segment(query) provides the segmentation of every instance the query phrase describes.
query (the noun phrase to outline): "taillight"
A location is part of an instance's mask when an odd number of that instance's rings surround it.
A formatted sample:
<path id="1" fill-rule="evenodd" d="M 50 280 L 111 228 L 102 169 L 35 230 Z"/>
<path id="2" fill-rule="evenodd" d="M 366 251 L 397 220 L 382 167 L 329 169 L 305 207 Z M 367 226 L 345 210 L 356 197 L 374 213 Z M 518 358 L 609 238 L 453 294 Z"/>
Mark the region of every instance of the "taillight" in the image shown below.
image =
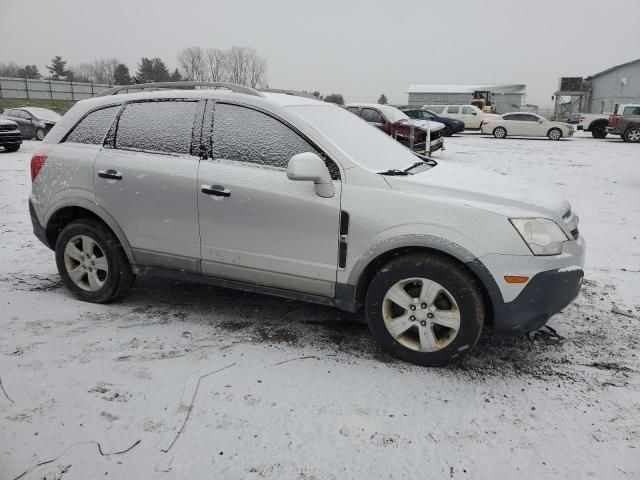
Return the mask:
<path id="1" fill-rule="evenodd" d="M 615 115 L 611 115 L 609 121 L 610 126 L 614 126 L 617 125 L 618 121 L 618 116 Z"/>
<path id="2" fill-rule="evenodd" d="M 583 123 L 585 119 L 585 115 L 584 114 L 580 114 L 579 119 L 579 123 Z"/>
<path id="3" fill-rule="evenodd" d="M 46 161 L 48 156 L 42 152 L 37 152 L 32 156 L 31 163 L 30 168 L 31 166 L 31 178 L 33 182 Z"/>

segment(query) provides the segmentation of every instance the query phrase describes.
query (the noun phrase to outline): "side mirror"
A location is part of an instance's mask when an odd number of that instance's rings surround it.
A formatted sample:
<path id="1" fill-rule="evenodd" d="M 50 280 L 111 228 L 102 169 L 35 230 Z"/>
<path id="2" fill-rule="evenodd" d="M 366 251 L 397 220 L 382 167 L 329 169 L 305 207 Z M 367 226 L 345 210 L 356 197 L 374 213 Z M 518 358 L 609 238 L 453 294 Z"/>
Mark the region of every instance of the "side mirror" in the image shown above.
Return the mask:
<path id="1" fill-rule="evenodd" d="M 293 156 L 289 161 L 287 169 L 287 175 L 288 179 L 296 181 L 313 181 L 315 185 L 317 195 L 324 198 L 330 198 L 334 196 L 335 192 L 332 180 L 327 167 L 324 162 L 317 154 L 310 152 L 304 152 Z"/>

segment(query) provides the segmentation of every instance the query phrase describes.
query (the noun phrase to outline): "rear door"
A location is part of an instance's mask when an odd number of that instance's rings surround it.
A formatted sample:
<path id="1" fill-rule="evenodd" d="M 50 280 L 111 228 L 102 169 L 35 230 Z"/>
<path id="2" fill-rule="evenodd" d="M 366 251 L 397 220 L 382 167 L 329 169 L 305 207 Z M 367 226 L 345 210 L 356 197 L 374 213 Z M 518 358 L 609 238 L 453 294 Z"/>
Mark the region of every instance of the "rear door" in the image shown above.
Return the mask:
<path id="1" fill-rule="evenodd" d="M 464 121 L 461 115 L 460 114 L 460 106 L 458 105 L 450 105 L 445 108 L 442 114 L 442 116 L 455 119 L 457 120 Z M 465 125 L 466 127 L 466 122 Z"/>
<path id="2" fill-rule="evenodd" d="M 329 297 L 334 295 L 338 256 L 341 183 L 338 166 L 325 156 L 325 161 L 334 180 L 335 194 L 332 198 L 319 197 L 312 182 L 290 181 L 285 174 L 289 159 L 297 153 L 312 151 L 324 156 L 314 145 L 289 125 L 267 113 L 247 106 L 216 102 L 212 129 L 202 137 L 210 138 L 208 160 L 201 160 L 198 179 L 198 206 L 202 247 L 202 271 L 206 274 L 234 280 Z M 205 119 L 205 133 L 209 121 Z"/>
<path id="3" fill-rule="evenodd" d="M 507 131 L 507 134 L 511 136 L 519 136 L 526 135 L 526 129 L 522 122 L 520 114 L 507 114 L 502 116 L 503 120 L 503 124 Z"/>
<path id="4" fill-rule="evenodd" d="M 462 106 L 460 110 L 460 120 L 464 121 L 466 128 L 479 128 L 482 120 L 476 109 L 475 109 L 470 106 Z"/>
<path id="5" fill-rule="evenodd" d="M 199 159 L 191 146 L 199 143 L 200 128 L 196 128 L 197 135 L 193 135 L 195 119 L 199 117 L 201 121 L 204 102 L 176 99 L 164 100 L 126 103 L 96 159 L 94 166 L 94 180 L 96 200 L 115 220 L 124 232 L 132 248 L 136 262 L 141 264 L 193 271 L 198 271 L 200 256 L 200 240 L 198 231 L 196 186 Z"/>

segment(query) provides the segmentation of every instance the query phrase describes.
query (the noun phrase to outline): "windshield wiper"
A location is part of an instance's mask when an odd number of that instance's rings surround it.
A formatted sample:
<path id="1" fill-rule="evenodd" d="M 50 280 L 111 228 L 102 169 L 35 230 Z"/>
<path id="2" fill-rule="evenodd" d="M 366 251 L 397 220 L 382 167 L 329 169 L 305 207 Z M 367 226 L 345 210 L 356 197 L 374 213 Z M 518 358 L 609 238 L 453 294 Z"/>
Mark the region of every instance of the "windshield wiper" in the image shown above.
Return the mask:
<path id="1" fill-rule="evenodd" d="M 395 169 L 391 169 L 386 171 L 380 172 L 376 172 L 381 175 L 396 176 L 405 176 L 410 174 L 407 171 L 403 170 Z"/>
<path id="2" fill-rule="evenodd" d="M 419 158 L 425 163 L 431 166 L 435 166 L 438 164 L 437 163 L 433 158 L 422 155 L 419 154 L 414 152 L 415 155 Z M 415 164 L 414 166 L 410 168 L 412 168 L 416 166 Z"/>
<path id="3" fill-rule="evenodd" d="M 420 166 L 425 165 L 426 162 L 424 161 L 420 161 L 413 164 L 413 165 L 405 169 L 404 172 L 408 172 L 413 169 Z"/>

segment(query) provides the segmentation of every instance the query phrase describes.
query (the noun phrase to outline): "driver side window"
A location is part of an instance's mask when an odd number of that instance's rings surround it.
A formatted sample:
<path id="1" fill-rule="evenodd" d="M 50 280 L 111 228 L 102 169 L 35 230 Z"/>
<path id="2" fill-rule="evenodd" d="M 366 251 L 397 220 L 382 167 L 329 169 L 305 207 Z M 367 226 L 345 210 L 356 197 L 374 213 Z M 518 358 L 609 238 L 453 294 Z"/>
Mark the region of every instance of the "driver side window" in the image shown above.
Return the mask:
<path id="1" fill-rule="evenodd" d="M 380 113 L 375 110 L 368 108 L 364 108 L 362 111 L 362 118 L 366 121 L 372 123 L 384 124 L 385 122 L 384 117 Z"/>
<path id="2" fill-rule="evenodd" d="M 332 179 L 340 180 L 340 172 L 338 166 L 291 128 L 275 118 L 259 111 L 241 106 L 216 102 L 214 110 L 213 131 L 211 136 L 212 142 L 212 158 L 229 160 L 250 163 L 282 169 L 286 169 L 291 156 L 305 152 L 312 152 L 324 159 Z"/>

